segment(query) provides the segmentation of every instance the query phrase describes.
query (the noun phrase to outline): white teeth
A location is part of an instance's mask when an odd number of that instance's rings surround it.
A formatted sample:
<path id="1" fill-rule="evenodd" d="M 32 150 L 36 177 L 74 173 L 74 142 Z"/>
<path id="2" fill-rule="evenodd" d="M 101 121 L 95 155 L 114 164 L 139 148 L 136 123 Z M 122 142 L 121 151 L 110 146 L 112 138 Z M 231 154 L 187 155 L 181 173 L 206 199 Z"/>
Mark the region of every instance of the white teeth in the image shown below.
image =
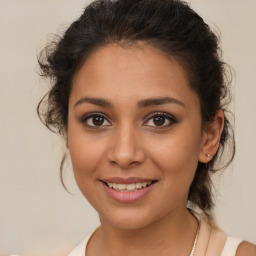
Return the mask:
<path id="1" fill-rule="evenodd" d="M 136 183 L 136 188 L 138 189 L 142 188 L 142 183 Z"/>
<path id="2" fill-rule="evenodd" d="M 128 184 L 126 185 L 126 189 L 130 191 L 133 190 L 135 190 L 136 184 L 132 183 L 134 184 Z"/>
<path id="3" fill-rule="evenodd" d="M 148 186 L 147 185 L 147 182 L 143 182 L 142 185 L 144 187 Z"/>
<path id="4" fill-rule="evenodd" d="M 139 189 L 144 188 L 152 184 L 152 181 L 148 181 L 150 182 L 135 183 L 127 184 L 108 183 L 107 184 L 109 187 L 114 189 L 115 190 L 124 192 L 133 191 L 137 191 Z"/>
<path id="5" fill-rule="evenodd" d="M 126 184 L 117 184 L 117 186 L 119 190 L 123 190 L 126 189 Z"/>

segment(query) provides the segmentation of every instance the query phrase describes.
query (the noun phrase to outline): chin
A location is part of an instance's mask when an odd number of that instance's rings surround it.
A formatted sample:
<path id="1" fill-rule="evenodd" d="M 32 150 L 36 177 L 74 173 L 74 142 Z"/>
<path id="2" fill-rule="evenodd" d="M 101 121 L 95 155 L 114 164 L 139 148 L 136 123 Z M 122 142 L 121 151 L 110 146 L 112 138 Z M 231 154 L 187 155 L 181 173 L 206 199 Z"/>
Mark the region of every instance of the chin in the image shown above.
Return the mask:
<path id="1" fill-rule="evenodd" d="M 132 210 L 134 211 L 128 211 L 127 209 L 123 211 L 115 211 L 115 213 L 103 216 L 99 215 L 102 225 L 106 225 L 105 224 L 113 226 L 113 227 L 118 229 L 135 230 L 144 228 L 151 225 L 153 223 L 157 221 L 159 219 L 156 217 L 152 216 L 152 213 L 139 211 L 136 209 Z"/>
<path id="2" fill-rule="evenodd" d="M 115 219 L 112 223 L 111 221 L 112 226 L 118 229 L 127 230 L 135 230 L 142 229 L 150 225 L 151 223 L 152 222 L 148 222 L 143 219 L 140 220 L 136 219 L 132 219 L 126 220 L 128 219 L 122 220 L 117 220 Z"/>

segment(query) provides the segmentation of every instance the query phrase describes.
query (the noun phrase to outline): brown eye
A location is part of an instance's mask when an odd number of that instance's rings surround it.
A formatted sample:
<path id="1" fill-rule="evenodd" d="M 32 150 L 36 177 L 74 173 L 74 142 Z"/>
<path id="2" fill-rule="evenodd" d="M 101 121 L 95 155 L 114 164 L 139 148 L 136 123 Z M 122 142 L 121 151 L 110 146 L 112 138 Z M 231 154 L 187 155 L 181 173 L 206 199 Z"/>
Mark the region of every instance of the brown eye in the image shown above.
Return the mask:
<path id="1" fill-rule="evenodd" d="M 85 116 L 82 120 L 82 122 L 85 126 L 94 128 L 101 127 L 110 126 L 111 124 L 104 115 L 96 114 L 92 114 Z"/>
<path id="2" fill-rule="evenodd" d="M 168 127 L 176 123 L 178 123 L 177 122 L 176 118 L 171 115 L 166 113 L 160 113 L 162 112 L 152 115 L 144 124 L 144 126 L 147 126 L 157 128 L 157 127 L 162 128 Z"/>
<path id="3" fill-rule="evenodd" d="M 162 116 L 157 116 L 153 117 L 153 122 L 155 126 L 160 126 L 164 125 L 164 124 L 166 120 L 166 118 Z"/>
<path id="4" fill-rule="evenodd" d="M 99 126 L 103 125 L 104 121 L 104 118 L 100 116 L 95 116 L 93 117 L 92 118 L 92 122 L 94 126 Z"/>

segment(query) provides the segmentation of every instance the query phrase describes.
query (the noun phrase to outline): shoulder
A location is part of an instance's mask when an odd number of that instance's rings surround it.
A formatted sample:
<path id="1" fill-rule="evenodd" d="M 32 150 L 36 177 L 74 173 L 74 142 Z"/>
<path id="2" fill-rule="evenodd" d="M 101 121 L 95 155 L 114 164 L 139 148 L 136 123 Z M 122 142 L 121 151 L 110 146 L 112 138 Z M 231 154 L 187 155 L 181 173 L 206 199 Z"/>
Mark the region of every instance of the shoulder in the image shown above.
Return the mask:
<path id="1" fill-rule="evenodd" d="M 237 249 L 236 256 L 256 256 L 256 245 L 253 244 L 246 241 L 244 241 L 240 243 Z"/>

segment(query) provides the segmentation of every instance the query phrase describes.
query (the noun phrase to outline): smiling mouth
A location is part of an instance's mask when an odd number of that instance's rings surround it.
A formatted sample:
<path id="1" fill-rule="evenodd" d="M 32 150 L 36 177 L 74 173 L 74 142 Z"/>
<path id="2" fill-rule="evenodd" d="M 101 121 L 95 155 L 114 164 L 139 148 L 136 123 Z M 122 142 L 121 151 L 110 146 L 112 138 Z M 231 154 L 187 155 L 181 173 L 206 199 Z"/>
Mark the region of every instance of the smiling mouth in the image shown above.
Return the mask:
<path id="1" fill-rule="evenodd" d="M 138 191 L 142 189 L 150 186 L 157 181 L 140 182 L 138 183 L 123 184 L 115 183 L 111 183 L 103 181 L 108 187 L 116 191 L 125 192 L 133 192 Z"/>

